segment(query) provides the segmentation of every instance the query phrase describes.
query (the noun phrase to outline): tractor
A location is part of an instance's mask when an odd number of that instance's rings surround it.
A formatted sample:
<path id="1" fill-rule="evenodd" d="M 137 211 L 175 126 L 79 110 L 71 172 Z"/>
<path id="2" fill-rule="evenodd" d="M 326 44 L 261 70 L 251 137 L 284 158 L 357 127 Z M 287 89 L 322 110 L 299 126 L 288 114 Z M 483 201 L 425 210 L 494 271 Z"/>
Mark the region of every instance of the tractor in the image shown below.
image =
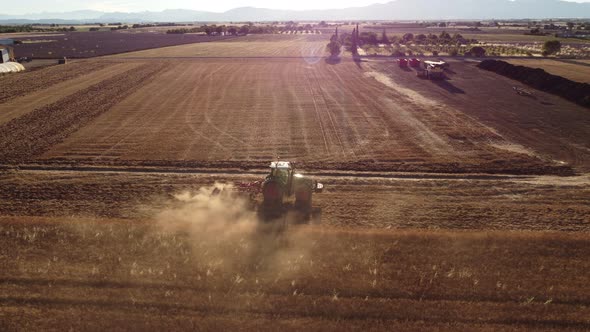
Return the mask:
<path id="1" fill-rule="evenodd" d="M 324 185 L 301 174 L 295 172 L 294 163 L 287 161 L 277 161 L 270 164 L 270 171 L 264 180 L 245 183 L 236 183 L 234 187 L 238 192 L 248 195 L 253 203 L 255 202 L 261 219 L 265 221 L 271 221 L 281 217 L 291 210 L 295 210 L 298 215 L 302 216 L 306 219 L 310 218 L 314 212 L 312 204 L 312 198 L 314 193 L 322 193 Z M 261 203 L 257 198 L 260 193 L 262 197 Z M 294 202 L 289 201 L 294 197 Z"/>

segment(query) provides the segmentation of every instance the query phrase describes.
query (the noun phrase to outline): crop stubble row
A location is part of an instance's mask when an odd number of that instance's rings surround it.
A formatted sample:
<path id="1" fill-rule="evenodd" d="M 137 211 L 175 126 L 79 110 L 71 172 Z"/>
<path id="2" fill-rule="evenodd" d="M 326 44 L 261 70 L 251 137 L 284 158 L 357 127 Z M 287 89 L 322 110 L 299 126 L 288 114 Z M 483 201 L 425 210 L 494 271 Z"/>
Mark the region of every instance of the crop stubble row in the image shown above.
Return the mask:
<path id="1" fill-rule="evenodd" d="M 109 109 L 123 99 L 165 67 L 164 63 L 156 66 L 146 65 L 126 71 L 65 98 L 5 123 L 0 126 L 0 161 L 11 163 L 16 163 L 30 160 L 44 152 L 54 145 L 60 142 L 90 122 L 96 117 Z"/>
<path id="2" fill-rule="evenodd" d="M 33 86 L 31 90 L 24 95 L 13 98 L 0 104 L 0 125 L 36 110 L 59 101 L 77 92 L 81 91 L 97 84 L 112 77 L 134 68 L 142 64 L 133 62 L 119 63 L 114 62 L 102 68 L 98 68 L 94 69 L 92 65 L 87 66 L 90 71 L 76 77 L 71 77 L 67 75 L 60 76 L 64 79 L 51 84 L 44 85 L 43 79 L 39 80 L 43 85 Z M 42 77 L 52 74 L 50 70 L 47 74 L 43 69 L 42 71 L 35 74 Z M 34 77 L 30 77 L 30 84 L 35 83 Z M 67 71 L 62 73 L 70 74 Z M 73 71 L 77 70 L 74 66 Z"/>
<path id="3" fill-rule="evenodd" d="M 10 75 L 4 76 L 0 82 L 0 103 L 37 91 L 44 89 L 52 85 L 84 75 L 111 65 L 112 63 L 101 61 L 77 61 L 64 66 L 53 66 L 37 71 L 25 72 L 14 75 Z"/>
<path id="4" fill-rule="evenodd" d="M 588 268 L 588 237 L 582 234 L 570 235 L 545 233 L 471 232 L 367 231 L 353 232 L 309 227 L 292 229 L 277 240 L 270 235 L 259 234 L 236 241 L 222 241 L 215 250 L 206 251 L 207 243 L 195 241 L 187 234 L 165 232 L 152 225 L 135 221 L 46 219 L 0 217 L 0 237 L 6 245 L 0 248 L 0 261 L 4 267 L 0 274 L 0 305 L 12 314 L 0 316 L 3 326 L 20 326 L 34 322 L 43 326 L 108 327 L 119 328 L 141 324 L 177 329 L 210 323 L 211 317 L 218 317 L 224 326 L 243 316 L 286 324 L 295 330 L 301 323 L 324 326 L 326 320 L 343 322 L 342 329 L 354 324 L 360 328 L 399 326 L 403 329 L 418 323 L 442 327 L 449 330 L 460 329 L 463 323 L 468 329 L 549 330 L 555 327 L 584 330 L 588 328 L 588 285 L 582 276 Z M 85 312 L 83 322 L 72 319 L 72 310 Z M 187 322 L 187 316 L 200 317 L 196 322 Z M 176 322 L 158 317 L 176 317 Z M 47 319 L 48 309 L 53 319 Z"/>

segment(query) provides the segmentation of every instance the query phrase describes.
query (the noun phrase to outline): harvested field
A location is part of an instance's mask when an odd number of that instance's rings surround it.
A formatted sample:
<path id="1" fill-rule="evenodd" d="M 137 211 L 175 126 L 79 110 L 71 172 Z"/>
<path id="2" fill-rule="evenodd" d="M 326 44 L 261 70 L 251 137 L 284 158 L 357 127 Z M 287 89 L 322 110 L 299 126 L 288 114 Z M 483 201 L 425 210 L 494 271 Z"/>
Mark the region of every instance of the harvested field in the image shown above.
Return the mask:
<path id="1" fill-rule="evenodd" d="M 576 103 L 590 109 L 590 84 L 575 82 L 559 76 L 553 75 L 544 71 L 543 69 L 520 66 L 516 66 L 500 60 L 484 60 L 477 66 L 481 69 L 488 70 L 526 84 L 531 87 L 554 94 Z"/>
<path id="2" fill-rule="evenodd" d="M 584 83 L 590 83 L 590 64 L 579 63 L 578 60 L 573 61 L 544 59 L 543 60 L 529 59 L 511 59 L 507 61 L 514 65 L 519 65 L 534 68 L 540 68 L 551 74 L 564 77 L 573 81 Z"/>
<path id="3" fill-rule="evenodd" d="M 434 102 L 385 84 L 372 77 L 380 73 L 368 72 L 349 61 L 334 66 L 321 61 L 311 65 L 302 59 L 284 60 L 240 60 L 209 59 L 174 61 L 150 83 L 142 86 L 139 90 L 38 158 L 42 162 L 77 162 L 107 164 L 173 165 L 177 163 L 211 163 L 225 161 L 246 167 L 258 166 L 277 156 L 303 162 L 309 168 L 363 169 L 368 170 L 454 172 L 533 173 L 569 173 L 568 169 L 551 161 L 540 159 L 525 148 L 515 145 L 493 129 L 453 109 L 439 106 Z"/>
<path id="4" fill-rule="evenodd" d="M 83 75 L 103 68 L 113 63 L 105 62 L 94 62 L 81 61 L 71 63 L 65 66 L 52 66 L 38 71 L 24 72 L 4 77 L 0 81 L 0 104 L 12 99 L 44 89 L 48 88 L 61 82 L 76 78 Z M 3 117 L 4 112 L 1 113 L 0 118 Z"/>
<path id="5" fill-rule="evenodd" d="M 509 150 L 525 152 L 520 148 L 525 147 L 528 152 L 542 158 L 569 164 L 583 171 L 590 169 L 590 130 L 590 113 L 583 107 L 551 94 L 532 89 L 533 95 L 529 97 L 521 96 L 515 93 L 513 86 L 521 86 L 523 84 L 497 74 L 478 69 L 474 63 L 466 62 L 452 62 L 450 71 L 446 73 L 447 79 L 440 81 L 434 81 L 417 79 L 414 72 L 402 70 L 393 62 L 373 62 L 368 65 L 378 71 L 386 73 L 391 80 L 404 87 L 410 92 L 429 100 L 435 100 L 440 104 L 476 121 L 482 125 L 491 128 L 512 144 L 507 145 L 501 144 L 496 147 Z"/>
<path id="6" fill-rule="evenodd" d="M 120 53 L 178 45 L 217 41 L 234 38 L 237 37 L 221 36 L 207 36 L 190 34 L 186 35 L 174 35 L 159 33 L 132 33 L 107 31 L 105 32 L 67 32 L 60 35 L 41 35 L 24 39 L 25 43 L 14 46 L 14 50 L 17 57 L 26 57 L 38 59 L 56 59 L 65 57 L 70 58 L 89 58 Z M 37 40 L 46 40 L 49 39 L 54 41 L 45 43 L 33 43 Z M 26 41 L 32 41 L 27 44 Z"/>
<path id="7" fill-rule="evenodd" d="M 26 92 L 24 96 L 12 95 L 14 96 L 7 95 L 7 101 L 0 104 L 0 125 L 48 105 L 59 101 L 63 98 L 88 88 L 105 80 L 134 68 L 140 65 L 139 63 L 124 63 L 91 62 L 87 63 L 83 63 L 81 67 L 76 64 L 68 65 L 67 68 L 60 66 L 60 71 L 56 74 L 54 68 L 48 68 L 38 72 L 26 73 L 31 75 L 13 76 L 19 79 L 12 81 L 7 78 L 7 84 L 14 84 L 7 86 L 9 92 L 13 91 L 17 94 Z M 54 77 L 49 81 L 42 78 L 49 78 Z M 29 88 L 22 88 L 27 85 Z"/>
<path id="8" fill-rule="evenodd" d="M 133 68 L 115 75 L 101 82 L 91 86 L 59 101 L 24 115 L 0 125 L 0 160 L 11 163 L 26 161 L 44 152 L 53 145 L 63 140 L 102 113 L 108 110 L 120 100 L 131 94 L 140 85 L 165 68 L 165 63 L 155 66 L 147 65 L 137 68 Z"/>
<path id="9" fill-rule="evenodd" d="M 172 195 L 218 182 L 253 178 L 247 175 L 76 171 L 21 171 L 0 174 L 0 255 L 0 313 L 0 323 L 10 329 L 21 327 L 92 329 L 138 326 L 182 330 L 197 326 L 225 326 L 269 324 L 291 330 L 306 326 L 330 329 L 362 328 L 418 330 L 425 329 L 532 330 L 539 331 L 563 328 L 584 330 L 590 327 L 587 305 L 590 291 L 584 276 L 588 267 L 590 216 L 587 198 L 590 193 L 590 178 L 527 177 L 476 179 L 396 179 L 323 176 L 328 188 L 317 204 L 323 208 L 322 226 L 292 226 L 282 234 L 259 232 L 249 220 L 203 219 L 197 207 L 175 200 Z M 72 313 L 85 312 L 83 320 L 72 319 Z M 529 230 L 557 230 L 561 233 L 533 232 Z"/>
<path id="10" fill-rule="evenodd" d="M 321 35 L 252 35 L 222 42 L 217 42 L 209 44 L 194 44 L 141 51 L 122 54 L 117 56 L 126 58 L 143 57 L 161 58 L 172 57 L 245 57 L 306 57 L 313 58 L 327 55 L 326 50 L 326 45 L 329 40 L 329 36 Z"/>
<path id="11" fill-rule="evenodd" d="M 588 269 L 589 239 L 586 234 L 522 233 L 498 232 L 344 231 L 313 227 L 296 227 L 279 236 L 246 231 L 228 241 L 198 241 L 195 233 L 167 231 L 156 224 L 100 219 L 76 220 L 23 217 L 19 218 L 0 218 L 0 236 L 4 245 L 0 250 L 0 290 L 0 323 L 9 329 L 30 328 L 54 329 L 67 328 L 86 330 L 132 328 L 185 330 L 196 328 L 261 329 L 264 325 L 299 331 L 303 327 L 335 330 L 354 329 L 455 330 L 523 331 L 584 330 L 590 328 L 588 301 L 590 289 L 584 276 Z"/>

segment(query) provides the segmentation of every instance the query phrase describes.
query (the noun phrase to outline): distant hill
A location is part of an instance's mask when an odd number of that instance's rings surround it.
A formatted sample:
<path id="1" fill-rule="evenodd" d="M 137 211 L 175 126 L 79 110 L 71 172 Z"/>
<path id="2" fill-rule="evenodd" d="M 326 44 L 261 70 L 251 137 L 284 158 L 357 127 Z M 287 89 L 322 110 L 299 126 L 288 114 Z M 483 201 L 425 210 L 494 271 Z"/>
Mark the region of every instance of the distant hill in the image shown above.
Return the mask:
<path id="1" fill-rule="evenodd" d="M 0 15 L 0 22 L 21 23 L 41 22 L 48 23 L 55 21 L 55 23 L 110 22 L 118 22 L 122 21 L 127 23 L 146 22 L 185 22 L 258 21 L 311 20 L 426 20 L 449 19 L 519 19 L 529 18 L 533 19 L 550 18 L 590 18 L 590 3 L 579 3 L 556 0 L 448 0 L 444 1 L 434 0 L 397 0 L 382 4 L 378 4 L 362 7 L 325 10 L 305 10 L 301 11 L 268 9 L 249 7 L 236 8 L 223 13 L 189 10 L 173 9 L 156 12 L 145 11 L 128 13 L 118 12 L 107 13 L 87 10 L 62 13 L 44 13 L 24 15 Z"/>

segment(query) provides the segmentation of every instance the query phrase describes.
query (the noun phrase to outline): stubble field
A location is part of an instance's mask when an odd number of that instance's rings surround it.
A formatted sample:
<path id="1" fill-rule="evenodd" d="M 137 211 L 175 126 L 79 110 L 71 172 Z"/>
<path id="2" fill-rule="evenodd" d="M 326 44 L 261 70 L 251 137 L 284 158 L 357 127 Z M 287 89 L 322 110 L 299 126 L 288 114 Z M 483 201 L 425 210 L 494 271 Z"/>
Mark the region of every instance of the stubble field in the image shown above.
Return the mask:
<path id="1" fill-rule="evenodd" d="M 219 42 L 212 45 L 199 44 L 199 43 L 127 53 L 113 56 L 117 58 L 162 58 L 191 57 L 236 58 L 246 58 L 253 57 L 257 58 L 274 57 L 280 57 L 309 58 L 312 60 L 317 57 L 322 57 L 327 54 L 326 49 L 327 37 L 323 35 L 280 35 L 252 35 L 229 40 L 224 42 Z"/>
<path id="2" fill-rule="evenodd" d="M 478 69 L 473 62 L 453 61 L 444 82 L 425 81 L 387 61 L 355 62 L 345 56 L 338 63 L 322 57 L 327 36 L 256 36 L 236 40 L 165 48 L 81 61 L 12 76 L 0 82 L 0 265 L 0 324 L 9 330 L 38 329 L 210 330 L 215 329 L 317 329 L 546 331 L 589 329 L 590 288 L 587 283 L 590 180 L 590 114 L 587 109 L 537 90 L 531 98 L 514 94 L 515 81 Z M 279 157 L 296 161 L 303 171 L 326 184 L 326 191 L 314 198 L 323 215 L 318 225 L 291 225 L 281 234 L 266 229 L 240 199 L 209 196 L 214 184 L 262 178 L 269 160 Z"/>
<path id="3" fill-rule="evenodd" d="M 515 59 L 508 61 L 515 65 L 520 65 L 535 68 L 540 68 L 551 74 L 561 76 L 576 82 L 586 83 L 590 83 L 590 63 L 579 60 L 538 60 L 534 59 L 520 60 Z"/>

